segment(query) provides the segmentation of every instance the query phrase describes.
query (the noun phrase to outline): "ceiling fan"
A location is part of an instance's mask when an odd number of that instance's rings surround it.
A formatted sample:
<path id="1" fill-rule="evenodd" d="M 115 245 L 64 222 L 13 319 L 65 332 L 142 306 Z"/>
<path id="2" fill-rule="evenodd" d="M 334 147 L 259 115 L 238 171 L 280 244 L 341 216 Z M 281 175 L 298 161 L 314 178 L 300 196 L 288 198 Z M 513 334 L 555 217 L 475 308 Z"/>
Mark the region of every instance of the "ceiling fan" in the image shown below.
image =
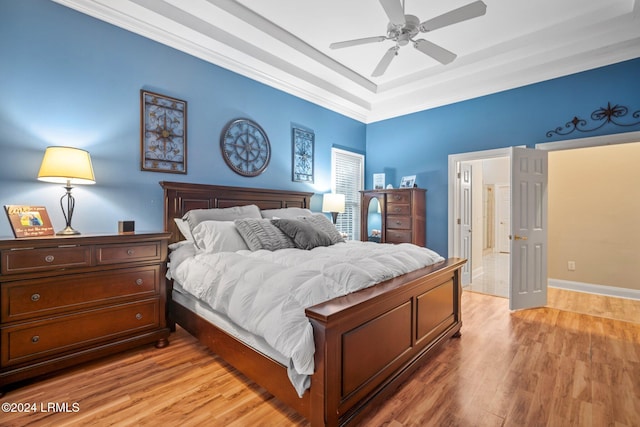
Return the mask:
<path id="1" fill-rule="evenodd" d="M 330 45 L 331 50 L 388 40 L 393 40 L 396 44 L 386 52 L 372 73 L 373 77 L 382 76 L 401 47 L 411 42 L 416 49 L 443 64 L 448 64 L 456 58 L 455 54 L 433 43 L 423 39 L 413 39 L 421 32 L 428 32 L 460 22 L 484 15 L 486 11 L 486 4 L 482 1 L 476 1 L 421 23 L 415 15 L 404 15 L 404 0 L 400 4 L 400 0 L 379 0 L 390 21 L 387 27 L 387 35 L 362 38 L 334 43 Z"/>

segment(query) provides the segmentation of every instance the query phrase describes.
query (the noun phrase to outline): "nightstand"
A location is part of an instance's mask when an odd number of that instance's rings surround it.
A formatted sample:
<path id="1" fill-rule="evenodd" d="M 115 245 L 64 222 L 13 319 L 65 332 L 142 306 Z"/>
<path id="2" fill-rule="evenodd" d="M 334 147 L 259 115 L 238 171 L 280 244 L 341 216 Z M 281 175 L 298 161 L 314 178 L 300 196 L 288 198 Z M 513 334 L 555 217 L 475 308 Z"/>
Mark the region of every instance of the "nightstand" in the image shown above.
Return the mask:
<path id="1" fill-rule="evenodd" d="M 154 341 L 158 348 L 168 345 L 169 330 L 166 324 L 166 297 L 165 274 L 168 240 L 171 233 L 137 233 L 114 235 L 92 235 L 0 240 L 0 393 L 9 384 Z"/>

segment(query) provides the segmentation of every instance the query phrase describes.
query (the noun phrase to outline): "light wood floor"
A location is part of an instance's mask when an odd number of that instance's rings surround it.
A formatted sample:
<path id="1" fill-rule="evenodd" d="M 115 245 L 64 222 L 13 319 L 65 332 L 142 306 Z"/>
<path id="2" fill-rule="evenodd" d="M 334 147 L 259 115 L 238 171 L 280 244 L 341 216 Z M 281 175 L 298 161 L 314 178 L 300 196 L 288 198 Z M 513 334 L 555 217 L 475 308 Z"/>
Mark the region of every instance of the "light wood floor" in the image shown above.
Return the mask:
<path id="1" fill-rule="evenodd" d="M 547 306 L 561 310 L 626 321 L 629 322 L 640 323 L 640 300 L 636 300 L 598 295 L 549 287 L 548 290 L 548 299 Z"/>
<path id="2" fill-rule="evenodd" d="M 509 312 L 507 299 L 465 291 L 463 295 L 463 325 L 461 338 L 451 340 L 408 381 L 382 405 L 374 408 L 362 425 L 371 426 L 633 426 L 640 426 L 640 324 L 631 323 L 548 308 Z M 308 426 L 304 420 L 234 371 L 180 328 L 171 338 L 171 345 L 164 349 L 145 347 L 78 367 L 8 392 L 0 402 L 27 403 L 77 403 L 80 409 L 74 413 L 37 412 L 28 414 L 0 413 L 0 426 L 108 426 Z"/>

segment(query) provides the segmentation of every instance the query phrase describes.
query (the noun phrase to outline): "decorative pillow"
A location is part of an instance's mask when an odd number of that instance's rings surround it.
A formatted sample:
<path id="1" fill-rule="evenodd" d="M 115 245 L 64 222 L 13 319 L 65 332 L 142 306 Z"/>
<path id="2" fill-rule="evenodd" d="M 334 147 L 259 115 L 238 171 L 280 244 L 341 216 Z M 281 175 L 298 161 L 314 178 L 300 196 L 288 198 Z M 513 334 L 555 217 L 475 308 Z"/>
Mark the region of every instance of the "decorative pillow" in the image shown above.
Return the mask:
<path id="1" fill-rule="evenodd" d="M 193 236 L 190 228 L 188 222 L 180 218 L 174 218 L 174 222 L 175 222 L 180 232 L 184 237 L 187 241 L 192 241 L 193 243 Z"/>
<path id="2" fill-rule="evenodd" d="M 207 252 L 234 252 L 240 250 L 245 250 L 249 249 L 244 240 L 238 231 L 233 221 L 203 221 L 193 229 L 193 235 L 195 242 L 199 248 Z"/>
<path id="3" fill-rule="evenodd" d="M 192 231 L 200 222 L 212 220 L 215 221 L 234 221 L 235 219 L 254 218 L 262 218 L 259 207 L 255 205 L 247 205 L 245 206 L 238 206 L 227 208 L 201 209 L 195 209 L 188 212 L 184 215 L 182 219 L 187 221 Z"/>
<path id="4" fill-rule="evenodd" d="M 292 240 L 286 235 L 268 219 L 260 219 L 248 218 L 235 220 L 234 222 L 238 231 L 246 243 L 250 250 L 254 251 L 264 249 L 272 251 L 280 249 L 291 248 L 296 247 Z"/>
<path id="5" fill-rule="evenodd" d="M 309 221 L 305 221 L 301 219 L 274 219 L 271 222 L 293 240 L 296 246 L 301 249 L 309 250 L 319 246 L 330 246 L 332 243 L 330 238 L 326 233 L 315 227 Z"/>
<path id="6" fill-rule="evenodd" d="M 277 219 L 296 219 L 303 216 L 310 216 L 313 214 L 309 209 L 292 207 L 291 208 L 271 209 L 265 210 L 261 210 L 262 218 Z"/>
<path id="7" fill-rule="evenodd" d="M 331 240 L 332 244 L 340 243 L 345 241 L 338 229 L 335 226 L 324 214 L 313 214 L 312 216 L 304 217 L 299 218 L 310 223 L 316 228 L 321 231 L 327 234 Z"/>

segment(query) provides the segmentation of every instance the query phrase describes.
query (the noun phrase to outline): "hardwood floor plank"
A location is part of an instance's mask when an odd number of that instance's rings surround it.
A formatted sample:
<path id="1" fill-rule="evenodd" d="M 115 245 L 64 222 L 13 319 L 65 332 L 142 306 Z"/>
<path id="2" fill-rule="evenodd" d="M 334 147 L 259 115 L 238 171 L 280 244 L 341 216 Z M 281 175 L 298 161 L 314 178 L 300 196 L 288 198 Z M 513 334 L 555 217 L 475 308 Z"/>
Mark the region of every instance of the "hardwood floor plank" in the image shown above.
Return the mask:
<path id="1" fill-rule="evenodd" d="M 450 340 L 384 403 L 371 409 L 361 422 L 363 426 L 535 426 L 640 426 L 640 324 L 564 311 L 549 307 L 511 312 L 506 299 L 464 291 L 462 337 Z M 144 347 L 85 364 L 23 385 L 7 392 L 0 402 L 79 403 L 79 412 L 1 413 L 1 426 L 177 426 L 309 426 L 304 419 L 240 374 L 179 327 L 170 338 L 171 345 L 164 349 Z M 601 312 L 615 311 L 624 304 L 602 303 Z"/>

